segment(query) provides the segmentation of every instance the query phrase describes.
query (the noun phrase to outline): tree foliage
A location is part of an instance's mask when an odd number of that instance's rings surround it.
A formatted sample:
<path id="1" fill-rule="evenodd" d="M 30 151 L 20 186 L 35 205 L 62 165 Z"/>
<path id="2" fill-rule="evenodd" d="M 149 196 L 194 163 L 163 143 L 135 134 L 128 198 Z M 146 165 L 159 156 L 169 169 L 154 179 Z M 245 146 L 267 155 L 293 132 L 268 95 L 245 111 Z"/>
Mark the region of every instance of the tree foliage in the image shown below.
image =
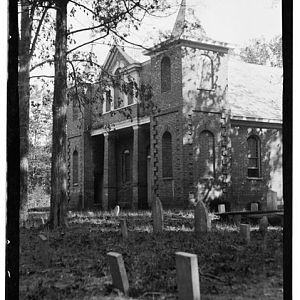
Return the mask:
<path id="1" fill-rule="evenodd" d="M 240 54 L 241 57 L 245 62 L 276 67 L 282 67 L 282 35 L 278 35 L 270 40 L 266 40 L 264 37 L 260 38 L 256 38 L 249 41 L 247 45 L 241 49 Z"/>
<path id="2" fill-rule="evenodd" d="M 29 161 L 28 192 L 30 193 L 36 188 L 41 188 L 45 193 L 50 194 L 50 180 L 51 150 L 52 120 L 51 103 L 52 95 L 46 88 L 44 92 L 36 86 L 32 86 L 31 89 L 30 114 L 29 131 L 30 152 Z"/>

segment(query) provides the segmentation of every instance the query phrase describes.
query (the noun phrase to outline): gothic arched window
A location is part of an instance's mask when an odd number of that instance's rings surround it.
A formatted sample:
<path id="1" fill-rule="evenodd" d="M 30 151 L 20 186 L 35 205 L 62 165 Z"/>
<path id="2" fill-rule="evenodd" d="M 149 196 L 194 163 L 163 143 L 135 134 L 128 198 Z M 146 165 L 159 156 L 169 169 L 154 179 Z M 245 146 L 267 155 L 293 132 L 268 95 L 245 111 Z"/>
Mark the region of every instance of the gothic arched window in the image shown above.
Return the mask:
<path id="1" fill-rule="evenodd" d="M 213 88 L 213 64 L 212 60 L 209 56 L 205 55 L 201 55 L 200 57 L 201 59 L 200 68 L 199 72 L 200 72 L 199 76 L 200 78 L 199 89 L 206 90 L 212 90 Z"/>
<path id="2" fill-rule="evenodd" d="M 108 112 L 111 110 L 111 100 L 112 102 L 111 95 L 111 91 L 109 90 L 108 89 L 105 93 L 105 103 L 106 103 L 105 107 L 105 111 Z"/>
<path id="3" fill-rule="evenodd" d="M 165 177 L 171 177 L 173 176 L 172 167 L 172 137 L 170 133 L 170 132 L 167 131 L 163 134 L 162 139 L 162 176 Z"/>
<path id="4" fill-rule="evenodd" d="M 171 90 L 171 62 L 169 57 L 166 56 L 162 59 L 161 64 L 161 92 L 165 92 Z"/>
<path id="5" fill-rule="evenodd" d="M 73 185 L 77 185 L 79 181 L 79 159 L 77 150 L 76 149 L 73 153 Z"/>
<path id="6" fill-rule="evenodd" d="M 73 121 L 77 121 L 79 117 L 79 101 L 77 99 L 73 99 Z"/>
<path id="7" fill-rule="evenodd" d="M 201 132 L 199 139 L 200 140 L 199 171 L 200 177 L 204 178 L 208 178 L 216 176 L 215 175 L 215 151 L 214 140 L 214 136 L 210 131 L 206 130 L 205 130 Z"/>
<path id="8" fill-rule="evenodd" d="M 128 84 L 128 89 L 127 93 L 128 105 L 129 105 L 133 104 L 134 88 L 134 84 L 131 80 Z"/>
<path id="9" fill-rule="evenodd" d="M 122 94 L 121 87 L 123 83 L 122 82 L 122 77 L 120 72 L 120 68 L 118 68 L 115 72 L 116 78 L 115 76 L 114 93 L 114 109 L 116 109 L 121 107 L 124 105 L 123 100 Z"/>
<path id="10" fill-rule="evenodd" d="M 258 137 L 253 135 L 247 139 L 248 149 L 248 165 L 247 176 L 251 178 L 259 178 L 260 176 L 260 141 Z"/>

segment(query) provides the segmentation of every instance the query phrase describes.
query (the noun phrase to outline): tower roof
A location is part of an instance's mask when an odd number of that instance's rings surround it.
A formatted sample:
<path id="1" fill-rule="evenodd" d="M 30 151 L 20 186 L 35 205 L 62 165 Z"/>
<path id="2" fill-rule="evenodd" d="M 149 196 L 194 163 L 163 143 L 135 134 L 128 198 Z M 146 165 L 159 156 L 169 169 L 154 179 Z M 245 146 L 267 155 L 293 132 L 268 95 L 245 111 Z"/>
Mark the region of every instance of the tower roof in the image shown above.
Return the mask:
<path id="1" fill-rule="evenodd" d="M 156 45 L 144 53 L 148 55 L 154 51 L 158 51 L 162 50 L 171 45 L 175 42 L 187 41 L 199 43 L 200 47 L 204 45 L 207 49 L 210 45 L 228 49 L 233 47 L 226 43 L 217 41 L 212 39 L 208 37 L 201 23 L 201 21 L 196 15 L 194 9 L 188 7 L 186 0 L 182 0 L 179 9 L 173 28 L 170 38 L 163 42 L 158 45 Z"/>
<path id="2" fill-rule="evenodd" d="M 171 39 L 182 39 L 196 41 L 201 42 L 209 40 L 204 29 L 201 24 L 201 20 L 195 15 L 195 11 L 191 8 L 188 8 L 186 4 L 186 0 L 182 0 L 178 13 L 171 35 Z"/>

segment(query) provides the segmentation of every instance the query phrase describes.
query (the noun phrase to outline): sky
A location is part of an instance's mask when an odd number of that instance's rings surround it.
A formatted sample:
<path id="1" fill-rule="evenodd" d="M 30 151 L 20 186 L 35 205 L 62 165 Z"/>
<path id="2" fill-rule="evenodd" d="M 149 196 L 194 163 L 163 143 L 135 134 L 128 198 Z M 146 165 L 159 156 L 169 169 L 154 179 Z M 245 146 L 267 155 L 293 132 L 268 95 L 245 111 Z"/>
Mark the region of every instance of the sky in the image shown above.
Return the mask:
<path id="1" fill-rule="evenodd" d="M 242 45 L 250 39 L 263 36 L 268 39 L 282 33 L 281 0 L 186 0 L 187 8 L 193 8 L 196 15 L 200 20 L 209 37 L 218 41 L 230 43 L 236 45 Z M 133 31 L 130 40 L 139 44 L 144 44 L 150 35 L 155 36 L 159 30 L 172 30 L 179 8 L 180 0 L 170 0 L 174 4 L 169 12 L 170 16 L 165 18 L 159 17 L 146 17 L 139 31 Z M 96 53 L 99 62 L 103 64 L 110 47 L 99 44 L 95 44 L 93 49 Z M 79 28 L 84 25 L 86 21 L 84 16 L 77 16 L 73 23 L 74 27 Z M 78 40 L 86 40 L 87 34 L 77 35 Z M 85 50 L 90 50 L 92 46 L 88 46 Z"/>

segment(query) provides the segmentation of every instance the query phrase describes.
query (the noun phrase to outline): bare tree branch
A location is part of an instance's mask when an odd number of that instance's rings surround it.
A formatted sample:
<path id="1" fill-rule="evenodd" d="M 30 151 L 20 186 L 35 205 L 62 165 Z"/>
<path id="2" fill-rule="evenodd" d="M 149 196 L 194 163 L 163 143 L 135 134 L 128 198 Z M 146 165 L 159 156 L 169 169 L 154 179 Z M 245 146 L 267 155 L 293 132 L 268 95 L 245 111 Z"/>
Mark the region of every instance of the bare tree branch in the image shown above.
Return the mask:
<path id="1" fill-rule="evenodd" d="M 115 30 L 111 29 L 109 30 L 111 31 L 118 37 L 122 40 L 129 44 L 142 48 L 146 50 L 149 50 L 149 48 L 145 47 L 142 45 L 132 42 L 129 41 L 122 36 L 118 34 Z"/>
<path id="2" fill-rule="evenodd" d="M 48 75 L 37 75 L 33 76 L 30 76 L 30 79 L 35 78 L 39 78 L 43 77 L 48 78 L 52 78 L 56 77 L 53 75 L 54 76 Z"/>
<path id="3" fill-rule="evenodd" d="M 54 63 L 54 59 L 49 59 L 44 61 L 43 61 L 31 67 L 30 72 L 37 68 L 42 66 L 47 63 L 51 64 L 49 63 Z"/>
<path id="4" fill-rule="evenodd" d="M 30 55 L 31 58 L 34 52 L 37 39 L 43 22 L 48 9 L 49 8 L 44 8 L 43 14 L 42 15 L 39 21 L 38 26 L 36 30 L 35 35 L 31 46 Z"/>
<path id="5" fill-rule="evenodd" d="M 85 31 L 90 30 L 99 29 L 97 28 L 105 27 L 111 23 L 119 19 L 120 19 L 125 16 L 129 12 L 125 11 L 121 13 L 120 14 L 115 16 L 114 18 L 110 18 L 110 19 L 106 21 L 101 23 L 101 24 L 87 28 L 84 28 L 72 31 L 67 34 L 69 35 Z M 136 7 L 139 7 L 139 2 L 136 2 L 129 10 L 129 11 L 133 11 Z"/>
<path id="6" fill-rule="evenodd" d="M 94 15 L 96 15 L 95 12 L 86 6 L 80 3 L 75 2 L 77 1 L 70 0 L 68 1 L 76 5 L 77 6 L 81 7 L 92 13 Z"/>
<path id="7" fill-rule="evenodd" d="M 78 49 L 79 48 L 92 43 L 98 40 L 106 37 L 107 35 L 108 37 L 109 31 L 110 30 L 108 30 L 105 35 L 102 36 L 87 42 L 75 47 L 75 48 L 72 49 L 67 52 L 67 55 L 72 52 Z"/>

